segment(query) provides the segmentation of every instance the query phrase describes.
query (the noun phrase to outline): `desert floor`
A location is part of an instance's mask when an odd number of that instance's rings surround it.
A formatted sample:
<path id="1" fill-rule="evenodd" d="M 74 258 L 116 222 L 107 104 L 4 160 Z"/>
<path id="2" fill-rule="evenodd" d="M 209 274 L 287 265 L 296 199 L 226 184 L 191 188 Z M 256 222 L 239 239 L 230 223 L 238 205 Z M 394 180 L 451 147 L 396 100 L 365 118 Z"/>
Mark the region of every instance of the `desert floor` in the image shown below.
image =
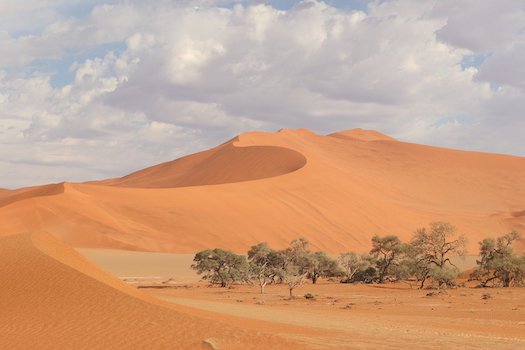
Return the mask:
<path id="1" fill-rule="evenodd" d="M 316 286 L 308 283 L 294 290 L 296 298 L 289 300 L 286 285 L 271 285 L 266 287 L 266 294 L 260 295 L 258 286 L 236 286 L 229 288 L 210 287 L 208 283 L 198 281 L 198 277 L 188 268 L 191 262 L 192 255 L 183 255 L 84 249 L 80 252 L 100 266 L 152 296 L 180 305 L 199 310 L 211 311 L 206 317 L 216 316 L 224 322 L 247 329 L 273 333 L 321 349 L 390 349 L 394 348 L 445 349 L 525 349 L 525 288 L 477 289 L 469 286 L 431 295 L 429 290 L 418 290 L 414 284 L 402 283 L 379 285 L 351 285 L 321 280 Z M 307 293 L 315 294 L 315 300 L 308 300 L 303 297 Z M 482 297 L 488 293 L 489 299 Z"/>
<path id="2" fill-rule="evenodd" d="M 193 284 L 162 289 L 146 289 L 152 295 L 171 302 L 196 308 L 271 323 L 263 326 L 246 322 L 246 326 L 273 328 L 274 333 L 323 348 L 374 349 L 410 348 L 429 349 L 525 349 L 525 289 L 483 289 L 462 288 L 427 297 L 428 290 L 411 289 L 407 284 L 365 285 L 350 285 L 324 282 L 318 285 L 305 285 L 295 291 L 297 299 L 288 300 L 286 286 L 268 286 L 265 295 L 258 294 L 258 286 L 236 286 L 232 289 L 213 288 L 204 283 Z M 312 293 L 317 297 L 313 302 L 301 297 L 306 293 Z M 486 300 L 481 297 L 486 293 L 490 293 L 491 298 Z M 292 330 L 287 326 L 295 326 Z"/>

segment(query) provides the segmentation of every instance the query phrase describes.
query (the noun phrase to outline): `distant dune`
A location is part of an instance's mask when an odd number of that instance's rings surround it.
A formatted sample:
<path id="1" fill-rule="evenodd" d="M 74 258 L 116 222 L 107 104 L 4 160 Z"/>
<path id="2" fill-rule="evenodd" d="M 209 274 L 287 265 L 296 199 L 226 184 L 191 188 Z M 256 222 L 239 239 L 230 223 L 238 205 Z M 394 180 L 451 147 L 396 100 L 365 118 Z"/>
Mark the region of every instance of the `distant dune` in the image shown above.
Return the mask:
<path id="1" fill-rule="evenodd" d="M 329 134 L 328 136 L 344 139 L 351 139 L 361 141 L 397 141 L 393 138 L 373 130 L 355 129 L 350 130 L 342 131 Z"/>
<path id="2" fill-rule="evenodd" d="M 303 347 L 267 334 L 258 334 L 219 322 L 228 318 L 215 314 L 197 311 L 163 302 L 147 295 L 123 283 L 89 263 L 77 253 L 47 234 L 38 233 L 8 236 L 0 239 L 0 284 L 0 348 L 5 349 L 212 349 L 211 344 L 221 349 L 302 349 Z"/>
<path id="3" fill-rule="evenodd" d="M 241 252 L 258 242 L 265 241 L 277 248 L 283 247 L 296 237 L 305 236 L 314 247 L 332 253 L 348 250 L 366 251 L 370 249 L 370 239 L 373 234 L 396 234 L 407 241 L 415 229 L 434 221 L 449 221 L 468 237 L 470 254 L 476 254 L 478 241 L 487 236 L 499 235 L 513 229 L 525 231 L 525 158 L 505 155 L 460 151 L 400 142 L 374 131 L 356 129 L 323 136 L 304 129 L 279 131 L 275 133 L 255 132 L 245 133 L 213 149 L 138 171 L 122 178 L 82 184 L 60 184 L 0 193 L 0 232 L 5 235 L 21 232 L 45 230 L 76 247 L 109 248 L 151 251 L 189 253 L 208 247 L 223 247 Z"/>

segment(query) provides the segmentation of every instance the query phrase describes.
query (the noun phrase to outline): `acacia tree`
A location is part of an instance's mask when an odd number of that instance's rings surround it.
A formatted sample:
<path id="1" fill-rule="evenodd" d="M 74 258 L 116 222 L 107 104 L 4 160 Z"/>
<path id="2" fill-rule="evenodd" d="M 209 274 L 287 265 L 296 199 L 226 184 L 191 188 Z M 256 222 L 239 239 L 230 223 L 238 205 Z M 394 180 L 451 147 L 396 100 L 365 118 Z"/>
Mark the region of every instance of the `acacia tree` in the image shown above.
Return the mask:
<path id="1" fill-rule="evenodd" d="M 292 263 L 286 263 L 285 267 L 281 271 L 282 277 L 285 283 L 287 284 L 289 292 L 289 297 L 293 299 L 293 290 L 299 286 L 303 284 L 307 276 L 307 273 L 303 273 L 298 266 Z"/>
<path id="2" fill-rule="evenodd" d="M 477 277 L 482 278 L 481 285 L 484 288 L 490 281 L 500 281 L 503 287 L 508 287 L 512 284 L 522 284 L 525 280 L 525 256 L 521 257 L 516 256 L 513 252 L 512 245 L 513 242 L 520 239 L 521 235 L 515 230 L 496 239 L 490 238 L 485 239 L 480 243 L 480 260 L 477 260 L 478 268 L 476 272 Z"/>
<path id="3" fill-rule="evenodd" d="M 382 237 L 376 235 L 372 237 L 372 249 L 369 253 L 377 259 L 377 265 L 379 272 L 379 283 L 384 283 L 384 280 L 390 268 L 398 263 L 407 249 L 406 245 L 395 235 L 390 235 Z"/>
<path id="4" fill-rule="evenodd" d="M 273 279 L 276 273 L 275 270 L 277 266 L 274 266 L 275 260 L 275 252 L 265 243 L 259 243 L 259 244 L 252 246 L 248 252 L 248 261 L 250 265 L 250 274 L 257 279 L 260 289 L 260 293 L 264 295 L 264 290 L 266 285 Z"/>
<path id="5" fill-rule="evenodd" d="M 437 281 L 439 286 L 446 286 L 454 283 L 456 277 L 459 271 L 455 265 L 449 260 L 453 256 L 464 256 L 466 252 L 466 239 L 464 235 L 455 236 L 456 228 L 449 223 L 443 222 L 432 222 L 428 230 L 425 228 L 421 228 L 416 231 L 410 243 L 410 248 L 407 254 L 414 260 L 415 273 L 417 278 L 420 283 L 420 288 L 423 288 L 425 282 L 428 278 L 432 278 Z"/>
<path id="6" fill-rule="evenodd" d="M 337 261 L 333 259 L 328 256 L 324 252 L 318 251 L 319 252 L 309 253 L 305 255 L 302 261 L 300 261 L 300 266 L 303 271 L 307 273 L 307 277 L 312 280 L 312 284 L 316 284 L 319 277 L 329 277 L 340 276 L 342 272 L 338 265 Z"/>
<path id="7" fill-rule="evenodd" d="M 279 252 L 281 266 L 278 270 L 281 278 L 288 286 L 290 298 L 293 298 L 293 290 L 303 284 L 308 274 L 304 267 L 305 262 L 309 253 L 308 248 L 309 242 L 303 238 L 298 238 L 300 239 L 293 240 L 288 248 Z"/>
<path id="8" fill-rule="evenodd" d="M 208 249 L 197 253 L 194 258 L 194 262 L 191 266 L 192 269 L 196 270 L 198 274 L 202 274 L 204 280 L 209 280 L 211 284 L 220 283 L 221 287 L 226 287 L 237 281 L 247 280 L 248 264 L 245 256 L 236 254 L 230 251 L 217 248 L 212 250 Z"/>
<path id="9" fill-rule="evenodd" d="M 363 271 L 370 267 L 370 259 L 365 256 L 353 252 L 340 253 L 339 260 L 340 264 L 344 270 L 347 282 L 352 281 L 354 277 L 359 271 Z"/>
<path id="10" fill-rule="evenodd" d="M 291 254 L 289 255 L 297 260 L 304 254 L 309 252 L 309 241 L 304 238 L 300 237 L 291 241 L 290 245 L 286 250 Z"/>

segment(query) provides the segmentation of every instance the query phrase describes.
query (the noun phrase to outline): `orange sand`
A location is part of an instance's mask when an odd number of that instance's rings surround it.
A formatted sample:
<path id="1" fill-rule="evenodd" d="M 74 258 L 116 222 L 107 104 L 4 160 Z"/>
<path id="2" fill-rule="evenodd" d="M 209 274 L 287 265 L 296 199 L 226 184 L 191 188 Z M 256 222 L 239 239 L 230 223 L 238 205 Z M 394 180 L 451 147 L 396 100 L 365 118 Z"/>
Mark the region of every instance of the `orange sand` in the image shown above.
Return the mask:
<path id="1" fill-rule="evenodd" d="M 241 252 L 258 242 L 266 241 L 276 248 L 283 247 L 296 237 L 303 236 L 310 240 L 314 248 L 333 253 L 349 250 L 369 251 L 371 235 L 396 234 L 407 241 L 415 229 L 437 220 L 450 222 L 468 236 L 470 254 L 476 254 L 478 241 L 487 236 L 499 235 L 512 229 L 525 230 L 525 157 L 459 151 L 400 142 L 378 133 L 362 130 L 346 131 L 324 137 L 302 129 L 273 133 L 253 132 L 244 134 L 213 149 L 140 171 L 122 178 L 83 184 L 60 184 L 18 190 L 0 198 L 0 232 L 5 235 L 21 232 L 45 230 L 76 247 L 111 248 L 148 251 L 192 253 L 203 248 L 222 247 Z"/>
<path id="2" fill-rule="evenodd" d="M 39 234 L 14 235 L 0 239 L 0 348 L 5 349 L 213 349 L 206 341 L 221 349 L 300 349 L 305 348 L 278 337 L 253 331 L 241 330 L 238 326 L 244 324 L 236 318 L 168 304 L 130 287 L 94 266 L 77 253 L 49 235 Z"/>
<path id="3" fill-rule="evenodd" d="M 286 286 L 268 286 L 265 295 L 259 295 L 257 286 L 237 286 L 232 290 L 212 288 L 202 283 L 167 289 L 143 289 L 150 294 L 173 303 L 233 316 L 239 316 L 258 321 L 272 322 L 275 326 L 273 333 L 323 349 L 496 349 L 525 349 L 525 294 L 522 288 L 490 289 L 457 288 L 431 297 L 425 295 L 432 291 L 412 289 L 406 283 L 379 285 L 349 285 L 322 281 L 317 285 L 307 284 L 294 291 L 298 299 L 288 300 Z M 317 298 L 312 301 L 302 297 L 306 293 L 314 294 Z M 481 297 L 489 292 L 492 298 L 485 300 Z"/>

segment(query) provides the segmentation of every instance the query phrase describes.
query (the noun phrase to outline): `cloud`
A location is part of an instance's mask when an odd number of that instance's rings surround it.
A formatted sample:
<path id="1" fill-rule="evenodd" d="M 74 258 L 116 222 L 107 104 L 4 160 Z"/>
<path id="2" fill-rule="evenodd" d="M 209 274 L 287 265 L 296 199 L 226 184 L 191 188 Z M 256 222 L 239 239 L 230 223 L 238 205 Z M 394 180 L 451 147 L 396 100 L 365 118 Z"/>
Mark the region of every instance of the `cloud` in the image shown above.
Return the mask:
<path id="1" fill-rule="evenodd" d="M 525 23 L 525 0 L 517 0 L 498 1 L 492 0 L 487 1 L 465 0 L 459 2 L 452 0 L 437 1 L 432 13 L 447 18 L 447 24 L 437 32 L 438 38 L 454 46 L 468 49 L 475 53 L 492 52 L 511 43 L 524 35 Z"/>
<path id="2" fill-rule="evenodd" d="M 331 2 L 307 0 L 282 8 L 266 2 L 228 1 L 131 1 L 17 2 L 2 2 L 0 18 L 24 18 L 23 22 L 5 21 L 0 28 L 0 133 L 1 186 L 13 187 L 43 182 L 99 178 L 122 175 L 129 171 L 213 146 L 238 133 L 251 129 L 274 130 L 284 127 L 308 127 L 320 132 L 357 127 L 374 128 L 405 140 L 466 149 L 524 154 L 522 112 L 525 107 L 525 75 L 519 58 L 524 56 L 523 1 L 511 1 L 495 6 L 496 2 L 466 2 L 398 0 L 361 2 L 352 8 Z"/>

